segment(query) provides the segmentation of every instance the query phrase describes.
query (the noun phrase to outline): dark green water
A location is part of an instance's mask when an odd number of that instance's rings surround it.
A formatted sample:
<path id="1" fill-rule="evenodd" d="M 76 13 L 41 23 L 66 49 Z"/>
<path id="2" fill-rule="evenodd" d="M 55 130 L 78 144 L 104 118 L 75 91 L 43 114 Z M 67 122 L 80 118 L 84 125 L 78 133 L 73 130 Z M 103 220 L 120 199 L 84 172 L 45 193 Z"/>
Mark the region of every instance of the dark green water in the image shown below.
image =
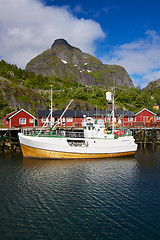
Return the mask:
<path id="1" fill-rule="evenodd" d="M 144 152 L 139 149 L 135 156 L 130 158 L 124 158 L 100 160 L 53 160 L 23 159 L 21 153 L 10 153 L 0 154 L 0 240 L 14 239 L 18 240 L 33 239 L 79 239 L 96 240 L 119 239 L 156 240 L 160 239 L 160 146 L 156 146 L 155 150 L 148 149 Z"/>

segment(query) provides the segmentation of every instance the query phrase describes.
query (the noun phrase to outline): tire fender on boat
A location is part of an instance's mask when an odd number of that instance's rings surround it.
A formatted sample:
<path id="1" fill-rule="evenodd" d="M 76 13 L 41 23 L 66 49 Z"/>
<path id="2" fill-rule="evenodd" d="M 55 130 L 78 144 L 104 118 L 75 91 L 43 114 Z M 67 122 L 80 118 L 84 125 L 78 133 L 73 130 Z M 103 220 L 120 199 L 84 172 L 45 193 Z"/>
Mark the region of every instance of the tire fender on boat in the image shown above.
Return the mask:
<path id="1" fill-rule="evenodd" d="M 108 133 L 108 129 L 106 127 L 104 130 L 105 135 L 106 134 Z"/>

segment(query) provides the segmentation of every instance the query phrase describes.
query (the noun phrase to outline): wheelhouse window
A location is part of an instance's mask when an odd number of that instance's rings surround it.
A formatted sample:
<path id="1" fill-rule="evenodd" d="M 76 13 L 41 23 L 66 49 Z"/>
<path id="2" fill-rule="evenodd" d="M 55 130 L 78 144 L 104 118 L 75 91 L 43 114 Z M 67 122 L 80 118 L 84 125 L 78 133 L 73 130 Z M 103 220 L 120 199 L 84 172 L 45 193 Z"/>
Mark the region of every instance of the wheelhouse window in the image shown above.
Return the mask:
<path id="1" fill-rule="evenodd" d="M 26 118 L 20 118 L 19 120 L 19 124 L 26 124 Z"/>

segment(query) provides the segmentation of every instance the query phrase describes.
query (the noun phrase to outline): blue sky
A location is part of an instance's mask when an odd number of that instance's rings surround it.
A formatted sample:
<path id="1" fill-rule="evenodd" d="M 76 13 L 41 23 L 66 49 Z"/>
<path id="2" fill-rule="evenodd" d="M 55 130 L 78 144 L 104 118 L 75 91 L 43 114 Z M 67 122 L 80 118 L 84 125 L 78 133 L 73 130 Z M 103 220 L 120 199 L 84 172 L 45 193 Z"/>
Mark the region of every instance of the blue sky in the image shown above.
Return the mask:
<path id="1" fill-rule="evenodd" d="M 60 0 L 0 0 L 0 58 L 12 64 L 16 64 L 19 67 L 24 68 L 28 61 L 50 47 L 56 38 L 64 38 L 72 45 L 79 48 L 84 52 L 89 53 L 100 59 L 104 64 L 118 64 L 125 68 L 132 79 L 135 86 L 140 85 L 142 89 L 151 81 L 157 80 L 160 76 L 160 17 L 159 13 L 160 9 L 160 0 L 98 0 L 100 1 L 80 0 L 79 2 L 72 0 L 68 1 Z"/>

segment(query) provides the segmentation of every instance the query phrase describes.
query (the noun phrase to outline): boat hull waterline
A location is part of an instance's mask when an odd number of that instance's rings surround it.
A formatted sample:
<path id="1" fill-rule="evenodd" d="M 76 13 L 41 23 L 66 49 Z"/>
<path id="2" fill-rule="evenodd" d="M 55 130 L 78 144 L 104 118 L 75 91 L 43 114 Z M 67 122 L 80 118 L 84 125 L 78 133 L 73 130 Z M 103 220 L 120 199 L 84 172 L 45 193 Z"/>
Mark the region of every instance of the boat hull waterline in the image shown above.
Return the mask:
<path id="1" fill-rule="evenodd" d="M 127 156 L 131 156 L 135 154 L 136 151 L 130 152 L 113 153 L 95 154 L 70 153 L 66 152 L 59 152 L 46 150 L 38 149 L 31 147 L 26 146 L 22 144 L 21 147 L 23 154 L 24 157 L 27 158 L 41 158 L 48 159 L 46 158 L 53 159 L 91 159 L 89 158 L 93 159 L 115 157 Z"/>
<path id="2" fill-rule="evenodd" d="M 63 138 L 55 138 L 37 137 L 33 137 L 25 136 L 19 133 L 19 136 L 23 157 L 27 158 L 60 159 L 93 159 L 113 157 L 130 156 L 134 155 L 137 150 L 137 145 L 132 141 L 132 137 L 127 137 L 122 140 L 121 138 L 117 139 L 108 140 L 104 139 L 85 139 L 85 143 L 81 146 L 70 146 L 66 140 L 72 141 L 71 139 Z"/>

